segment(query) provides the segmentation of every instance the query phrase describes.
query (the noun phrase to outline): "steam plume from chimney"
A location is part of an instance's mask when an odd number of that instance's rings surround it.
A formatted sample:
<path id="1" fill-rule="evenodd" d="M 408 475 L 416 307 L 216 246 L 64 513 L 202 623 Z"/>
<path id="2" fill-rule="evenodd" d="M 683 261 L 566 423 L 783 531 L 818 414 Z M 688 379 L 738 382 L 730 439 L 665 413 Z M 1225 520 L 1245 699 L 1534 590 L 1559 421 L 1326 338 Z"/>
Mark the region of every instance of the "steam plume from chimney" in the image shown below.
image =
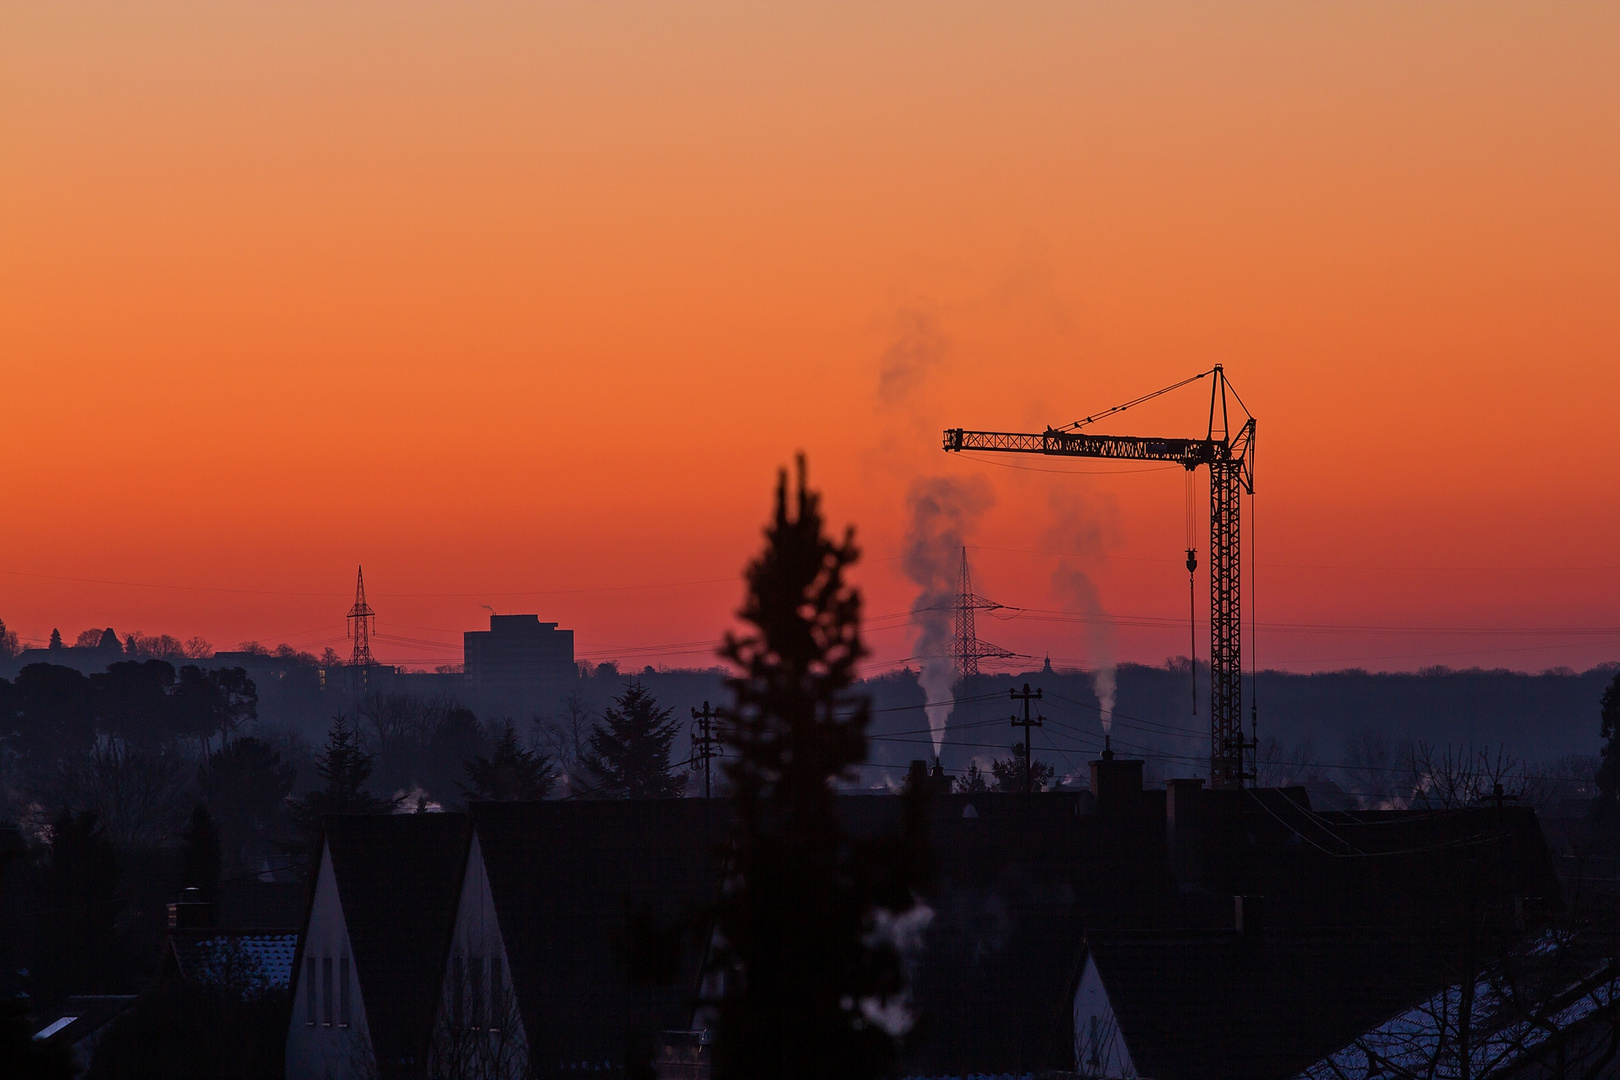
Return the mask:
<path id="1" fill-rule="evenodd" d="M 1116 699 L 1116 670 L 1114 628 L 1105 611 L 1096 585 L 1081 566 L 1078 556 L 1100 552 L 1117 512 L 1113 504 L 1091 505 L 1076 492 L 1053 490 L 1050 500 L 1055 521 L 1047 539 L 1056 550 L 1073 553 L 1060 556 L 1052 577 L 1053 594 L 1063 606 L 1077 611 L 1082 615 L 1085 655 L 1099 703 L 1101 725 L 1105 734 L 1110 733 Z"/>
<path id="2" fill-rule="evenodd" d="M 920 589 L 913 606 L 915 635 L 912 653 L 921 661 L 919 681 L 928 705 L 926 710 L 936 758 L 942 749 L 947 721 L 954 708 L 952 644 L 959 558 L 967 534 L 993 501 L 988 483 L 981 477 L 958 478 L 934 477 L 913 480 L 907 498 L 909 525 L 902 558 L 905 574 Z"/>

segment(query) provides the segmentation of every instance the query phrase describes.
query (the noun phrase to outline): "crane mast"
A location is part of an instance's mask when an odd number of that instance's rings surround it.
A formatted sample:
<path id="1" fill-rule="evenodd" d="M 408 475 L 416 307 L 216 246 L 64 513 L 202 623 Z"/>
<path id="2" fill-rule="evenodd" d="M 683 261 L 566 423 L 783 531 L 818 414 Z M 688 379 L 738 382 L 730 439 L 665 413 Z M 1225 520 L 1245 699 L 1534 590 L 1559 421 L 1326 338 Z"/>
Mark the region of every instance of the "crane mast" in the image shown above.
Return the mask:
<path id="1" fill-rule="evenodd" d="M 1211 787 L 1223 789 L 1240 788 L 1254 773 L 1244 767 L 1245 751 L 1253 748 L 1253 739 L 1244 739 L 1242 721 L 1241 495 L 1252 494 L 1255 421 L 1229 385 L 1221 366 L 1063 428 L 1048 428 L 1039 434 L 946 429 L 943 449 L 948 452 L 983 451 L 1177 463 L 1190 471 L 1207 466 L 1210 478 L 1210 512 L 1209 516 Z M 1213 380 L 1206 438 L 1161 438 L 1089 434 L 1081 429 L 1091 423 L 1208 376 Z M 1228 404 L 1229 395 L 1242 411 L 1242 422 L 1233 430 L 1236 418 Z"/>

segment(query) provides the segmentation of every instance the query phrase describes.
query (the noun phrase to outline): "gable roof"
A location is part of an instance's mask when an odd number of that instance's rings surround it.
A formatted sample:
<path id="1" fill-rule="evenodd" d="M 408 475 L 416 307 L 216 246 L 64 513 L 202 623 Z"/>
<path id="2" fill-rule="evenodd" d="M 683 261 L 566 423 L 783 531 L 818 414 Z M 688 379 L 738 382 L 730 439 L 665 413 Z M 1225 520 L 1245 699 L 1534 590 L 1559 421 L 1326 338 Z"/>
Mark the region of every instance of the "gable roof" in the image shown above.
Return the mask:
<path id="1" fill-rule="evenodd" d="M 632 1042 L 649 1041 L 659 1030 L 688 1028 L 702 954 L 697 934 L 684 944 L 674 980 L 658 986 L 635 985 L 626 954 L 633 914 L 639 911 L 663 927 L 717 899 L 729 808 L 725 800 L 667 799 L 472 804 L 471 811 L 499 920 L 535 1073 L 578 1067 L 622 1069 Z"/>
<path id="2" fill-rule="evenodd" d="M 1385 1017 L 1435 982 L 1433 966 L 1414 963 L 1414 941 L 1389 934 L 1327 934 L 1256 940 L 1232 931 L 1171 930 L 1167 931 L 1095 931 L 1086 933 L 1086 953 L 1095 963 L 1126 1046 L 1140 1073 L 1158 1080 L 1272 1080 L 1293 1076 Z"/>
<path id="3" fill-rule="evenodd" d="M 1093 813 L 1088 796 L 1046 793 L 1031 799 L 1017 792 L 938 796 L 928 822 L 935 874 L 923 894 L 934 915 L 922 935 L 923 949 L 911 962 L 911 994 L 918 1020 L 902 1059 L 906 1069 L 916 1075 L 1023 1074 L 1051 1068 L 1073 1069 L 1071 992 L 1079 973 L 1083 931 L 1095 926 L 1167 924 L 1177 917 L 1176 890 L 1163 854 L 1163 820 L 1148 815 L 1111 817 Z M 849 803 L 899 803 L 894 799 L 853 800 Z"/>
<path id="4" fill-rule="evenodd" d="M 1135 918 L 1170 919 L 1166 909 L 1175 890 L 1163 857 L 1161 820 L 1092 816 L 1083 795 L 981 794 L 938 798 L 929 822 L 937 873 L 925 899 L 935 912 L 913 969 L 913 996 L 922 1024 L 905 1064 L 914 1072 L 1025 1070 L 1071 1058 L 1067 1003 L 1084 926 Z M 706 934 L 702 928 L 682 944 L 673 980 L 655 987 L 632 985 L 625 947 L 633 912 L 640 910 L 661 926 L 710 906 L 718 895 L 732 816 L 727 800 L 682 799 L 473 804 L 470 811 L 486 867 L 536 1072 L 577 1067 L 622 1069 L 631 1043 L 690 1025 Z M 854 835 L 870 835 L 898 828 L 903 810 L 895 797 L 851 795 L 836 803 L 841 822 Z"/>
<path id="5" fill-rule="evenodd" d="M 251 983 L 262 979 L 266 986 L 288 988 L 299 939 L 298 932 L 203 930 L 172 931 L 167 943 L 175 970 L 181 977 L 210 982 L 244 979 Z"/>
<path id="6" fill-rule="evenodd" d="M 332 816 L 324 820 L 325 836 L 351 947 L 368 1031 L 380 1074 L 385 1077 L 414 1072 L 422 1064 L 435 1012 L 470 839 L 465 813 Z"/>
<path id="7" fill-rule="evenodd" d="M 1594 1066 L 1601 1067 L 1613 1037 L 1616 1008 L 1620 1003 L 1620 969 L 1612 955 L 1612 941 L 1590 940 L 1564 930 L 1545 934 L 1475 978 L 1470 1006 L 1465 1013 L 1461 983 L 1442 987 L 1397 1013 L 1301 1073 L 1298 1080 L 1330 1080 L 1367 1069 L 1373 1061 L 1395 1075 L 1425 1075 L 1440 1078 L 1501 1076 L 1519 1071 L 1538 1076 L 1555 1060 L 1571 1075 L 1587 1075 Z M 1471 1037 L 1460 1045 L 1457 1036 L 1466 1017 Z M 1583 1030 L 1599 1028 L 1598 1040 L 1582 1039 Z"/>

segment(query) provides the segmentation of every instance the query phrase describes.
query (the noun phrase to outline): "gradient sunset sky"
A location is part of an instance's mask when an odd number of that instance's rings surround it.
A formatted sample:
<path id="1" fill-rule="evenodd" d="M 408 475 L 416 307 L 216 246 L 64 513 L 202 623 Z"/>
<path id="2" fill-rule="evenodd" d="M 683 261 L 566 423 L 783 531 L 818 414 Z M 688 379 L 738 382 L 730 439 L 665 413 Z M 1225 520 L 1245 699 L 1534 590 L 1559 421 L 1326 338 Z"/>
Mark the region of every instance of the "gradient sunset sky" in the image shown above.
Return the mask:
<path id="1" fill-rule="evenodd" d="M 986 505 L 969 537 L 980 592 L 1025 613 L 980 621 L 983 638 L 1067 665 L 1115 657 L 1151 663 L 1188 651 L 1184 475 L 1176 469 L 943 455 L 940 428 L 1033 429 L 1069 421 L 1220 363 L 1259 420 L 1255 543 L 1259 664 L 1283 669 L 1589 666 L 1620 654 L 1620 5 L 1447 4 L 81 4 L 9 2 L 0 8 L 0 427 L 5 443 L 0 619 L 31 641 L 92 626 L 340 649 L 356 563 L 364 563 L 383 661 L 427 666 L 460 660 L 460 634 L 497 612 L 533 611 L 575 629 L 581 658 L 702 667 L 740 600 L 740 569 L 758 546 L 776 469 L 803 449 L 835 525 L 857 525 L 877 669 L 908 658 L 907 491 L 937 477 L 976 486 Z M 1201 435 L 1203 383 L 1100 430 Z M 1104 646 L 1052 585 L 1059 551 L 1090 576 L 1114 632 Z"/>

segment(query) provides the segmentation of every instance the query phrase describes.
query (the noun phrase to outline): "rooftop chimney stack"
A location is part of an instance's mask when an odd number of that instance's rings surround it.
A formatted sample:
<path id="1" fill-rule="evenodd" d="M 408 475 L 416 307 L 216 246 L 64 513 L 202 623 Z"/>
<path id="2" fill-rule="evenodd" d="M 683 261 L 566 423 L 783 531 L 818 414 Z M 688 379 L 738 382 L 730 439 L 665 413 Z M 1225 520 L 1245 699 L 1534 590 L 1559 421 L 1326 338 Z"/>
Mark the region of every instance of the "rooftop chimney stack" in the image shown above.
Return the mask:
<path id="1" fill-rule="evenodd" d="M 1113 751 L 1109 748 L 1104 750 L 1101 759 L 1090 761 L 1091 790 L 1097 801 L 1098 812 L 1106 814 L 1131 812 L 1137 809 L 1143 794 L 1143 761 L 1135 759 L 1116 759 Z"/>
<path id="2" fill-rule="evenodd" d="M 189 887 L 183 890 L 179 900 L 168 904 L 168 926 L 171 931 L 178 930 L 206 929 L 213 925 L 213 905 L 205 899 L 201 890 L 195 887 Z"/>
<path id="3" fill-rule="evenodd" d="M 909 767 L 906 782 L 906 789 L 912 791 L 924 791 L 932 795 L 943 795 L 950 794 L 952 789 L 952 780 L 945 772 L 937 758 L 931 772 L 925 759 L 913 759 Z"/>

